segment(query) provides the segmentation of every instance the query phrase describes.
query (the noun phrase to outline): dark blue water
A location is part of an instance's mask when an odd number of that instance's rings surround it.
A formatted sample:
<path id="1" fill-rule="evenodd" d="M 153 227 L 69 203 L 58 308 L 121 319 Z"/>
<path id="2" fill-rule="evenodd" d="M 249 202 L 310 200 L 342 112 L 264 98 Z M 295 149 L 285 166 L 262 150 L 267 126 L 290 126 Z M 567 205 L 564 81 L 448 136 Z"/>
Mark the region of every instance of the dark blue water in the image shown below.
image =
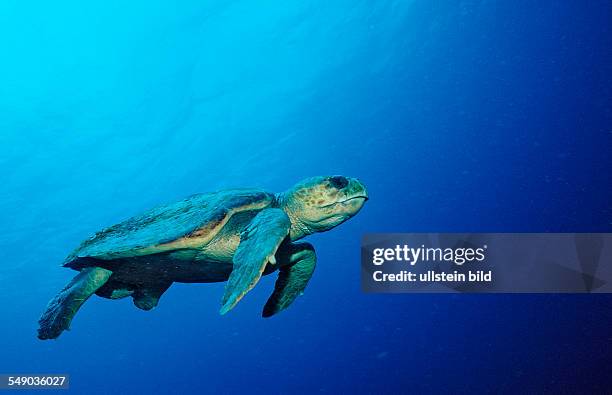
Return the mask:
<path id="1" fill-rule="evenodd" d="M 612 308 L 611 297 L 579 295 L 365 295 L 360 291 L 359 242 L 364 232 L 453 231 L 611 231 L 612 109 L 610 3 L 602 1 L 418 1 L 256 2 L 237 1 L 185 2 L 28 2 L 7 0 L 0 3 L 0 266 L 0 373 L 70 372 L 74 393 L 240 393 L 435 392 L 609 391 Z M 341 174 L 358 177 L 368 186 L 371 199 L 359 215 L 335 230 L 311 237 L 320 262 L 306 293 L 291 308 L 268 321 L 259 314 L 272 288 L 274 276 L 267 277 L 226 317 L 218 314 L 224 284 L 175 284 L 152 312 L 137 310 L 130 300 L 89 299 L 72 323 L 72 330 L 53 342 L 36 340 L 36 322 L 47 302 L 75 273 L 58 265 L 80 241 L 94 232 L 157 204 L 195 193 L 230 187 L 256 186 L 280 192 L 308 175 Z"/>

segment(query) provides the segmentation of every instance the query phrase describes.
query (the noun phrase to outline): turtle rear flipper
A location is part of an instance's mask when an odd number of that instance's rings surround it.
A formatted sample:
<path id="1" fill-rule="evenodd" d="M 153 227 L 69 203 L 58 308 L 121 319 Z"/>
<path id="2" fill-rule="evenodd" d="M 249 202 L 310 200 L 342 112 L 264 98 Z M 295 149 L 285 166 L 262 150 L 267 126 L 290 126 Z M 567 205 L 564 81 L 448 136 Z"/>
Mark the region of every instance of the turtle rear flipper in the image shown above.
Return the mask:
<path id="1" fill-rule="evenodd" d="M 69 329 L 70 324 L 74 316 L 83 303 L 103 285 L 104 285 L 112 274 L 111 271 L 98 267 L 89 267 L 81 270 L 77 276 L 49 302 L 46 310 L 39 320 L 38 338 L 42 340 L 57 338 L 64 330 Z"/>
<path id="2" fill-rule="evenodd" d="M 130 296 L 134 294 L 134 286 L 132 285 L 110 279 L 94 293 L 103 298 L 114 300 L 117 299 L 121 299 Z"/>
<path id="3" fill-rule="evenodd" d="M 274 256 L 279 246 L 289 233 L 291 225 L 290 219 L 284 211 L 276 208 L 261 210 L 241 234 L 240 243 L 233 257 L 234 266 L 226 286 L 220 313 L 225 314 L 235 306 L 245 294 L 257 284 L 268 262 L 275 264 Z"/>
<path id="4" fill-rule="evenodd" d="M 133 294 L 134 305 L 140 309 L 147 311 L 152 309 L 158 305 L 159 299 L 166 290 L 171 286 L 172 282 L 168 282 L 155 285 L 146 286 L 135 290 Z"/>

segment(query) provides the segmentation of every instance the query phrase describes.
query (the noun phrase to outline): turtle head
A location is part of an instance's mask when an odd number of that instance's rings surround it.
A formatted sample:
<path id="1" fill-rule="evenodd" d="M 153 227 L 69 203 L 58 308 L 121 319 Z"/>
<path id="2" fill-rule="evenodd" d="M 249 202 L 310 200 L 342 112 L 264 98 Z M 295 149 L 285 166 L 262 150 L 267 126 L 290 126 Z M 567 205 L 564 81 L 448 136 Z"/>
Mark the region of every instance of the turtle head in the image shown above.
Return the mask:
<path id="1" fill-rule="evenodd" d="M 280 204 L 290 218 L 292 225 L 290 234 L 292 241 L 313 233 L 327 231 L 344 222 L 356 214 L 368 198 L 365 186 L 358 179 L 341 176 L 320 176 L 306 179 L 300 182 L 279 197 Z"/>

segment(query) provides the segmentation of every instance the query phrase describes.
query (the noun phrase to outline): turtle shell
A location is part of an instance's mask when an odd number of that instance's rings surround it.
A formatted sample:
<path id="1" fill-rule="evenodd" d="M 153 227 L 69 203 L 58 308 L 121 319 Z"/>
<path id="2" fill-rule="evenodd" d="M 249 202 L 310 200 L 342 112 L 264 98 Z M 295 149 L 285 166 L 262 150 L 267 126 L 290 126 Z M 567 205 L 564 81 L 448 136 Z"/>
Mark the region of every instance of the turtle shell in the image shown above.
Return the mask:
<path id="1" fill-rule="evenodd" d="M 140 256 L 180 249 L 198 248 L 209 242 L 223 227 L 233 215 L 238 212 L 263 209 L 271 205 L 274 200 L 274 195 L 265 191 L 249 189 L 236 189 L 193 195 L 181 201 L 159 206 L 101 231 L 85 241 L 66 258 L 64 266 L 72 267 L 76 260 L 83 258 L 93 258 L 106 260 Z"/>

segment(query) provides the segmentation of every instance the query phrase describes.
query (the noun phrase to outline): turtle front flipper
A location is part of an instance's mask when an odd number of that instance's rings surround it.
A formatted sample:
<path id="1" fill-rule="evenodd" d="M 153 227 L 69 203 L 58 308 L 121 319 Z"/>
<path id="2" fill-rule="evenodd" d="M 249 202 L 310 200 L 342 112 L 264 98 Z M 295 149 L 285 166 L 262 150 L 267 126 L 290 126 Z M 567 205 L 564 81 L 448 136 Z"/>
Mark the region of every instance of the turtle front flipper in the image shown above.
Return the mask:
<path id="1" fill-rule="evenodd" d="M 288 307 L 296 298 L 302 294 L 314 272 L 316 264 L 316 257 L 313 246 L 308 243 L 295 243 L 290 246 L 290 254 L 287 265 L 283 262 L 279 262 L 281 265 L 278 278 L 275 284 L 275 288 L 273 293 L 268 300 L 263 310 L 262 316 L 266 318 L 274 315 Z"/>
<path id="2" fill-rule="evenodd" d="M 279 246 L 289 233 L 291 225 L 290 219 L 283 210 L 272 208 L 263 210 L 256 215 L 240 236 L 240 243 L 233 257 L 233 269 L 226 285 L 220 313 L 225 314 L 235 306 L 245 294 L 253 288 L 259 280 L 268 262 L 275 264 L 274 256 Z"/>
<path id="3" fill-rule="evenodd" d="M 39 320 L 38 338 L 42 340 L 57 338 L 64 330 L 69 329 L 70 324 L 74 316 L 83 303 L 103 285 L 104 285 L 111 275 L 111 271 L 98 267 L 88 267 L 82 269 L 76 277 L 50 301 L 45 311 Z"/>

